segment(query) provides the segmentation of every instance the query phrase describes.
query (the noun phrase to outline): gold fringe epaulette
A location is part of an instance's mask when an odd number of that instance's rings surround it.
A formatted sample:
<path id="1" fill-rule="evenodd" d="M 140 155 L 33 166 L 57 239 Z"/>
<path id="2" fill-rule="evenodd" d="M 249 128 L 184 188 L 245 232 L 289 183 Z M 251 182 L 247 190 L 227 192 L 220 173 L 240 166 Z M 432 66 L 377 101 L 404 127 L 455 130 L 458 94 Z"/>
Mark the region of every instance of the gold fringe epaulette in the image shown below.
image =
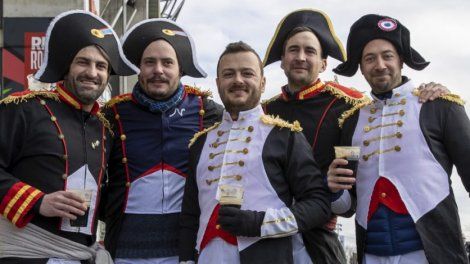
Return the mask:
<path id="1" fill-rule="evenodd" d="M 186 92 L 186 93 L 193 94 L 198 95 L 196 96 L 208 97 L 212 97 L 212 92 L 209 90 L 202 91 L 200 88 L 186 85 L 185 84 L 184 88 Z"/>
<path id="2" fill-rule="evenodd" d="M 216 122 L 215 124 L 210 127 L 207 128 L 194 134 L 194 135 L 190 141 L 188 147 L 191 147 L 196 141 L 199 137 L 207 133 L 212 130 L 217 128 L 220 124 L 220 122 Z"/>
<path id="3" fill-rule="evenodd" d="M 264 124 L 276 126 L 284 128 L 289 128 L 291 131 L 296 132 L 300 132 L 303 130 L 300 124 L 297 120 L 292 123 L 289 122 L 282 119 L 278 116 L 266 115 L 262 115 L 260 119 Z"/>
<path id="4" fill-rule="evenodd" d="M 343 86 L 335 82 L 326 82 L 323 91 L 328 92 L 334 96 L 335 96 L 346 101 L 346 103 L 350 104 L 354 106 L 361 104 L 361 105 L 366 102 L 371 102 L 370 98 L 365 95 L 361 92 L 353 88 Z"/>
<path id="5" fill-rule="evenodd" d="M 338 124 L 340 128 L 342 128 L 346 119 L 353 115 L 354 113 L 363 107 L 364 107 L 372 103 L 372 102 L 373 101 L 370 100 L 360 103 L 354 105 L 353 107 L 346 111 L 341 114 L 340 118 L 338 118 Z"/>
<path id="6" fill-rule="evenodd" d="M 31 91 L 27 90 L 29 91 L 17 92 L 19 93 L 14 93 L 1 100 L 0 99 L 0 104 L 8 104 L 12 103 L 17 104 L 24 102 L 26 102 L 30 99 L 38 97 L 47 98 L 52 99 L 56 101 L 59 101 L 59 96 L 57 93 L 50 91 Z"/>
<path id="7" fill-rule="evenodd" d="M 465 101 L 459 96 L 458 95 L 449 93 L 449 94 L 439 96 L 438 98 L 452 102 L 453 102 L 460 105 L 464 106 L 465 105 Z M 413 91 L 413 95 L 418 96 L 420 95 L 421 91 L 417 89 L 414 89 Z"/>
<path id="8" fill-rule="evenodd" d="M 269 99 L 262 100 L 261 105 L 264 106 L 265 106 L 270 103 L 278 99 L 281 95 L 282 94 L 279 94 Z"/>
<path id="9" fill-rule="evenodd" d="M 101 112 L 99 111 L 95 114 L 102 123 L 106 129 L 108 129 L 109 132 L 112 137 L 114 137 L 114 131 L 113 133 L 111 125 L 110 123 L 106 118 L 104 114 Z"/>
<path id="10" fill-rule="evenodd" d="M 132 100 L 132 94 L 130 93 L 126 93 L 128 94 L 124 94 L 114 97 L 107 102 L 104 106 L 104 108 L 110 108 L 116 104 L 123 102 L 130 101 Z"/>

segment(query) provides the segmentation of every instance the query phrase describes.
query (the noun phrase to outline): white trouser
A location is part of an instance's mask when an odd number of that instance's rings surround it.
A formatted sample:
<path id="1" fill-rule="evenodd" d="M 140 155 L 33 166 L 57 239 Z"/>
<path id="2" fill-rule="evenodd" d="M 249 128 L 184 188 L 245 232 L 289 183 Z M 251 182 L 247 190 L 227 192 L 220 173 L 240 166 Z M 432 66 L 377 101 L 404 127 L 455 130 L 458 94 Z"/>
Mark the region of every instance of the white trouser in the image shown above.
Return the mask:
<path id="1" fill-rule="evenodd" d="M 171 256 L 173 257 L 153 258 L 148 259 L 140 258 L 135 259 L 121 258 L 116 258 L 115 260 L 115 264 L 177 264 L 178 262 L 178 257 L 176 256 Z"/>
<path id="2" fill-rule="evenodd" d="M 427 260 L 423 250 L 417 250 L 419 251 L 414 251 L 406 254 L 394 256 L 378 256 L 369 254 L 365 254 L 363 264 L 429 264 Z"/>

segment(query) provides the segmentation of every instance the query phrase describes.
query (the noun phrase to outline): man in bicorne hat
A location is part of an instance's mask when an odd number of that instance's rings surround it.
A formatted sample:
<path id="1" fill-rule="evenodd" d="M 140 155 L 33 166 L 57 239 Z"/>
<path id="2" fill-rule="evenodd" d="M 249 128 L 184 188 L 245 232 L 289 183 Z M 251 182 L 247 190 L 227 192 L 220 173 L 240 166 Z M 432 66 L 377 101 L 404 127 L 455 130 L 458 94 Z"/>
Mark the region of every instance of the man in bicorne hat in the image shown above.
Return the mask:
<path id="1" fill-rule="evenodd" d="M 132 93 L 121 95 L 113 99 L 105 106 L 107 115 L 112 124 L 114 134 L 109 165 L 109 178 L 106 211 L 106 229 L 105 244 L 117 263 L 178 263 L 177 253 L 179 229 L 179 218 L 185 180 L 188 174 L 189 141 L 194 134 L 210 126 L 221 117 L 222 107 L 207 98 L 209 94 L 198 89 L 182 84 L 181 78 L 186 75 L 198 78 L 207 76 L 197 63 L 195 47 L 189 34 L 173 21 L 165 19 L 149 19 L 138 23 L 129 30 L 123 38 L 123 50 L 128 59 L 140 69 L 139 79 L 133 89 Z"/>
<path id="2" fill-rule="evenodd" d="M 419 93 L 412 81 L 401 73 L 404 64 L 415 70 L 422 70 L 429 64 L 410 44 L 410 33 L 406 27 L 394 18 L 378 15 L 365 15 L 352 25 L 348 38 L 349 59 L 333 70 L 337 73 L 347 76 L 353 76 L 359 68 L 372 89 L 373 101 L 345 119 L 342 137 L 342 145 L 360 146 L 361 152 L 356 179 L 349 177 L 353 171 L 337 167 L 346 164 L 346 160 L 338 159 L 333 162 L 327 174 L 330 190 L 342 196 L 335 202 L 344 205 L 338 213 L 346 211 L 357 201 L 356 214 L 356 236 L 359 263 L 469 263 L 465 253 L 458 211 L 450 183 L 452 167 L 456 166 L 466 190 L 470 192 L 470 170 L 468 166 L 470 151 L 470 124 L 461 100 L 457 95 L 448 94 L 425 104 L 420 104 L 418 98 Z"/>
<path id="3" fill-rule="evenodd" d="M 181 217 L 180 260 L 207 263 L 233 264 L 238 263 L 276 263 L 283 264 L 296 263 L 303 264 L 311 262 L 301 233 L 314 227 L 324 225 L 329 218 L 330 210 L 329 194 L 319 169 L 313 158 L 311 148 L 302 133 L 298 122 L 292 123 L 264 114 L 259 101 L 265 87 L 265 79 L 260 58 L 252 48 L 243 42 L 230 43 L 220 57 L 218 63 L 216 80 L 220 97 L 225 107 L 222 121 L 196 135 L 191 142 L 190 159 L 190 172 L 185 188 Z"/>
<path id="4" fill-rule="evenodd" d="M 96 229 L 96 219 L 101 194 L 100 187 L 105 180 L 106 152 L 109 124 L 100 112 L 96 100 L 107 86 L 110 74 L 125 75 L 134 74 L 139 70 L 125 58 L 116 34 L 104 20 L 94 14 L 82 11 L 71 11 L 60 14 L 53 19 L 46 34 L 45 59 L 35 78 L 42 82 L 52 83 L 59 82 L 56 91 L 26 91 L 14 94 L 0 101 L 0 215 L 0 263 L 13 263 L 44 264 L 63 263 L 78 264 L 84 261 L 104 263 L 102 252 L 94 245 Z"/>
<path id="5" fill-rule="evenodd" d="M 344 62 L 346 55 L 343 46 L 334 31 L 330 18 L 322 11 L 310 9 L 301 9 L 288 14 L 279 24 L 266 53 L 264 61 L 265 66 L 281 59 L 281 66 L 287 78 L 288 83 L 281 88 L 281 94 L 265 102 L 264 107 L 267 113 L 275 115 L 292 122 L 299 121 L 303 129 L 303 133 L 312 147 L 314 158 L 319 165 L 325 178 L 328 166 L 334 158 L 334 151 L 333 146 L 339 145 L 341 130 L 338 120 L 346 113 L 354 108 L 366 103 L 370 100 L 360 92 L 343 86 L 335 82 L 322 82 L 318 75 L 326 70 L 328 56 Z M 312 247 L 307 249 L 314 263 L 346 263 L 344 251 L 338 239 L 337 234 L 326 228 L 320 227 L 302 234 L 305 239 L 311 241 Z M 333 227 L 337 219 L 333 219 Z"/>

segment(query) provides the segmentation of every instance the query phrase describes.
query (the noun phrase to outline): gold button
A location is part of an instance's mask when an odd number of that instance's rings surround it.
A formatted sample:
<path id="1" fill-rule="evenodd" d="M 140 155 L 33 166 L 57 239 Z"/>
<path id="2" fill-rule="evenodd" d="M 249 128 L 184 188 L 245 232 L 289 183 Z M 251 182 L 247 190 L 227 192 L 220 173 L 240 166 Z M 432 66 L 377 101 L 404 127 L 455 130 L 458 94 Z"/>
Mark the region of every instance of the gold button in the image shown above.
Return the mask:
<path id="1" fill-rule="evenodd" d="M 398 122 L 397 120 L 397 126 L 401 127 L 402 125 L 403 127 L 403 121 L 399 120 Z"/>
<path id="2" fill-rule="evenodd" d="M 238 163 L 240 167 L 243 167 L 245 163 L 243 162 L 245 161 L 240 160 Z"/>
<path id="3" fill-rule="evenodd" d="M 371 129 L 369 126 L 365 126 L 364 128 L 364 132 L 366 132 L 366 133 L 372 130 Z"/>
<path id="4" fill-rule="evenodd" d="M 50 116 L 52 117 L 50 118 L 52 122 L 54 122 L 58 119 L 54 116 Z"/>
<path id="5" fill-rule="evenodd" d="M 396 134 L 397 139 L 398 138 L 402 138 L 402 133 L 398 132 Z"/>
<path id="6" fill-rule="evenodd" d="M 115 117 L 116 120 L 119 120 L 120 119 L 120 115 L 118 114 L 116 114 Z"/>
<path id="7" fill-rule="evenodd" d="M 248 143 L 251 141 L 251 137 L 247 137 L 245 140 L 247 144 Z"/>
<path id="8" fill-rule="evenodd" d="M 131 183 L 130 185 L 130 182 L 126 182 L 126 187 L 130 187 Z"/>
<path id="9" fill-rule="evenodd" d="M 122 163 L 125 164 L 126 164 L 128 160 L 126 159 L 128 158 L 124 157 L 122 159 Z"/>
<path id="10" fill-rule="evenodd" d="M 40 100 L 40 104 L 42 105 L 46 105 L 46 104 L 45 100 Z"/>
<path id="11" fill-rule="evenodd" d="M 364 146 L 369 146 L 370 142 L 368 140 L 364 140 L 363 142 Z"/>
<path id="12" fill-rule="evenodd" d="M 217 224 L 216 227 L 217 231 L 218 230 L 221 228 L 220 224 Z"/>
<path id="13" fill-rule="evenodd" d="M 405 114 L 405 111 L 403 109 L 399 111 L 399 115 L 402 116 L 406 115 Z"/>
<path id="14" fill-rule="evenodd" d="M 243 149 L 243 154 L 248 154 L 249 150 L 246 148 Z"/>
<path id="15" fill-rule="evenodd" d="M 124 134 L 123 133 L 120 137 L 121 141 L 125 141 L 126 139 L 126 135 Z"/>
<path id="16" fill-rule="evenodd" d="M 401 147 L 397 145 L 397 146 L 394 147 L 394 150 L 398 152 L 401 151 Z"/>
<path id="17" fill-rule="evenodd" d="M 62 179 L 65 180 L 66 180 L 68 176 L 66 175 L 68 174 L 62 174 Z"/>
<path id="18" fill-rule="evenodd" d="M 209 156 L 210 159 L 213 159 L 215 157 L 214 153 L 210 153 Z"/>
<path id="19" fill-rule="evenodd" d="M 63 134 L 59 134 L 58 137 L 61 141 L 62 140 L 64 139 L 64 135 Z"/>
<path id="20" fill-rule="evenodd" d="M 249 126 L 248 129 L 249 132 L 253 132 L 254 130 L 253 126 Z"/>
<path id="21" fill-rule="evenodd" d="M 235 178 L 238 182 L 239 181 L 242 179 L 242 176 L 240 175 L 236 175 Z"/>
<path id="22" fill-rule="evenodd" d="M 213 148 L 217 148 L 218 147 L 218 143 L 213 143 L 212 146 Z"/>
<path id="23" fill-rule="evenodd" d="M 371 114 L 375 114 L 377 110 L 376 108 L 371 108 L 370 111 Z"/>
<path id="24" fill-rule="evenodd" d="M 401 98 L 400 104 L 405 105 L 406 104 L 406 100 L 404 97 L 402 100 Z"/>
<path id="25" fill-rule="evenodd" d="M 368 160 L 368 156 L 367 155 L 363 155 L 363 157 L 362 157 L 364 161 L 367 161 Z"/>
<path id="26" fill-rule="evenodd" d="M 214 166 L 208 166 L 208 170 L 211 171 L 215 170 L 214 169 Z"/>
<path id="27" fill-rule="evenodd" d="M 381 197 L 384 198 L 386 198 L 387 195 L 384 191 L 382 194 L 381 192 Z"/>
<path id="28" fill-rule="evenodd" d="M 377 118 L 371 116 L 371 117 L 368 118 L 368 122 L 371 123 Z"/>
<path id="29" fill-rule="evenodd" d="M 399 93 L 397 93 L 393 96 L 398 97 L 402 95 Z"/>
<path id="30" fill-rule="evenodd" d="M 67 160 L 68 159 L 68 155 L 64 154 L 62 157 L 63 160 Z"/>
<path id="31" fill-rule="evenodd" d="M 219 137 L 223 135 L 224 133 L 224 131 L 219 131 L 221 130 L 217 131 L 217 134 Z"/>
<path id="32" fill-rule="evenodd" d="M 205 112 L 202 108 L 199 112 L 199 115 L 203 116 L 205 113 Z"/>

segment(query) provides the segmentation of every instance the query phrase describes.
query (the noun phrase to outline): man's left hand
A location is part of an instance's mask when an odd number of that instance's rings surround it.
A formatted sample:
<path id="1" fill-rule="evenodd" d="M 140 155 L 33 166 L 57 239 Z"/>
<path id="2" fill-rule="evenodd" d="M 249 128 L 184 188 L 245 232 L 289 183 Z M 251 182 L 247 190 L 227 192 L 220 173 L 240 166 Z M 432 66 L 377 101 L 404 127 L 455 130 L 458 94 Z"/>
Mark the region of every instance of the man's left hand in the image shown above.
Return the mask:
<path id="1" fill-rule="evenodd" d="M 220 225 L 222 229 L 230 233 L 235 236 L 258 237 L 261 235 L 261 226 L 264 218 L 265 212 L 261 212 L 246 210 L 242 210 L 234 207 L 226 206 L 221 206 L 219 210 L 218 220 L 217 221 Z"/>
<path id="2" fill-rule="evenodd" d="M 431 82 L 426 84 L 422 83 L 418 88 L 419 92 L 420 90 L 419 101 L 420 103 L 424 103 L 428 101 L 432 101 L 440 96 L 445 95 L 450 93 L 450 91 L 444 86 L 438 83 Z"/>

